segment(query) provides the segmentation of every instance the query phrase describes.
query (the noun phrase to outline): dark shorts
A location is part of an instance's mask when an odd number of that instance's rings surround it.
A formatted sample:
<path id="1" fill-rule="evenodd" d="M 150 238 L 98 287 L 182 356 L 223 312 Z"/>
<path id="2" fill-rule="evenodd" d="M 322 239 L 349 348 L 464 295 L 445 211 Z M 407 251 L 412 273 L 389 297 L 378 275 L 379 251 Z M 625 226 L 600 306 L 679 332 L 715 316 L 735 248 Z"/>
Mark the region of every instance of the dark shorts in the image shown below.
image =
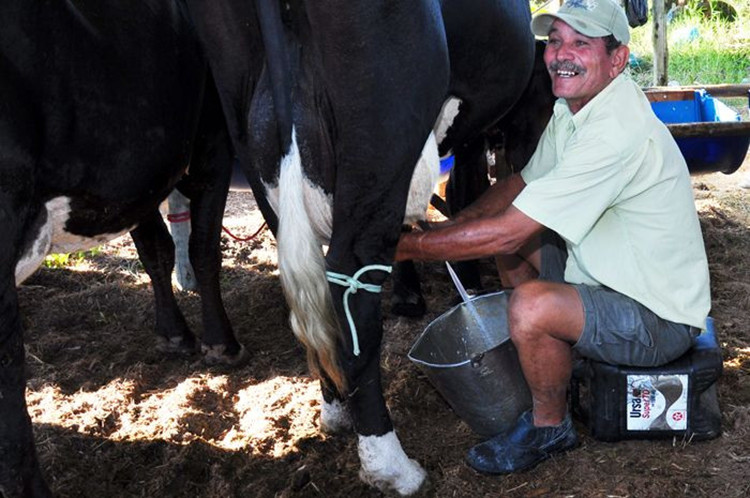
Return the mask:
<path id="1" fill-rule="evenodd" d="M 577 290 L 583 303 L 585 318 L 584 328 L 581 336 L 573 348 L 581 356 L 608 363 L 635 366 L 656 366 L 669 362 L 681 356 L 693 345 L 694 339 L 700 332 L 698 328 L 672 322 L 661 318 L 636 301 L 607 287 L 578 284 L 572 284 Z M 540 279 L 564 283 L 564 272 L 567 255 L 564 241 L 556 234 L 548 230 L 542 237 L 542 266 Z"/>

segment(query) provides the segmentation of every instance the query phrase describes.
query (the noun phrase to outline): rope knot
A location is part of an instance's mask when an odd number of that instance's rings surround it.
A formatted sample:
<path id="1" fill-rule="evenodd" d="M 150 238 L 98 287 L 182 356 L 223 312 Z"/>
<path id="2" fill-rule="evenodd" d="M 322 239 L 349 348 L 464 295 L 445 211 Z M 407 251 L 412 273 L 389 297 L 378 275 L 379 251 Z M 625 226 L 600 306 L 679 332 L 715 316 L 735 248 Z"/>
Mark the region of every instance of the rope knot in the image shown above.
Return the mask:
<path id="1" fill-rule="evenodd" d="M 359 343 L 355 324 L 349 308 L 349 304 L 348 299 L 350 295 L 355 294 L 361 289 L 374 293 L 378 293 L 382 290 L 380 285 L 370 284 L 360 282 L 359 279 L 362 274 L 374 270 L 379 270 L 391 273 L 393 267 L 385 265 L 367 265 L 356 272 L 352 277 L 344 274 L 328 271 L 325 273 L 328 281 L 348 288 L 344 291 L 343 302 L 345 312 L 350 329 L 353 345 L 353 354 L 358 357 L 360 353 Z"/>
<path id="2" fill-rule="evenodd" d="M 347 292 L 349 292 L 352 294 L 356 294 L 358 290 L 363 284 L 356 280 L 352 277 L 347 276 L 345 280 L 348 284 L 348 287 Z"/>

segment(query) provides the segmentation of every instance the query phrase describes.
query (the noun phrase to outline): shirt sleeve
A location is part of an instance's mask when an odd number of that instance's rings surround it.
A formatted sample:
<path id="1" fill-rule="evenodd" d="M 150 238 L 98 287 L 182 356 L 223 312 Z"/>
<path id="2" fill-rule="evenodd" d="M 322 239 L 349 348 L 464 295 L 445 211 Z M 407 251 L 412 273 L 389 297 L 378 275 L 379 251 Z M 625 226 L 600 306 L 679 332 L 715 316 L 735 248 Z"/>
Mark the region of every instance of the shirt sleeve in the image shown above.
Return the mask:
<path id="1" fill-rule="evenodd" d="M 522 178 L 527 185 L 533 181 L 545 175 L 555 165 L 555 146 L 553 138 L 555 125 L 555 120 L 551 119 L 541 135 L 537 147 L 525 167 L 521 170 L 520 174 Z"/>
<path id="2" fill-rule="evenodd" d="M 554 158 L 544 157 L 545 160 L 555 162 L 546 174 L 531 180 L 513 203 L 515 207 L 531 218 L 556 232 L 573 244 L 578 244 L 597 222 L 606 209 L 612 206 L 626 183 L 625 162 L 621 146 L 604 141 L 597 135 L 595 127 L 589 126 L 584 130 L 578 130 L 572 134 L 563 151 Z"/>

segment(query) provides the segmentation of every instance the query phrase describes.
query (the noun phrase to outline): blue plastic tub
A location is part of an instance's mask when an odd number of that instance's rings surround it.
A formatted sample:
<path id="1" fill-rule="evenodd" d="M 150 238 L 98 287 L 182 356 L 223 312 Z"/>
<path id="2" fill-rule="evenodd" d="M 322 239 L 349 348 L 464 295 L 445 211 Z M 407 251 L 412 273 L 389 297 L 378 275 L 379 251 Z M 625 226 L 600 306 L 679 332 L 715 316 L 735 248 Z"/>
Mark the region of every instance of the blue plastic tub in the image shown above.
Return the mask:
<path id="1" fill-rule="evenodd" d="M 676 141 L 685 159 L 691 173 L 721 172 L 729 174 L 737 170 L 742 164 L 748 151 L 750 143 L 750 136 L 726 136 L 677 138 Z M 676 100 L 659 100 L 651 102 L 652 108 L 659 119 L 667 124 L 703 122 L 740 122 L 739 114 L 719 100 L 711 96 L 703 90 L 680 91 L 680 98 Z"/>

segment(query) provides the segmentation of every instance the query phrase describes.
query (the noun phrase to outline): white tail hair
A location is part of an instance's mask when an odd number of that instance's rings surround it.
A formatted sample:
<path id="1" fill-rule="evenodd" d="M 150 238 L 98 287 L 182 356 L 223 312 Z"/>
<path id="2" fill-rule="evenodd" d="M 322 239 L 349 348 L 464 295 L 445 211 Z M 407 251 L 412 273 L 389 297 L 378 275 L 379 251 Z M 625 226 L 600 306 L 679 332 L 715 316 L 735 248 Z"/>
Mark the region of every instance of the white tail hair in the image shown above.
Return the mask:
<path id="1" fill-rule="evenodd" d="M 321 245 L 313 229 L 304 203 L 302 165 L 294 128 L 293 127 L 291 148 L 288 154 L 281 159 L 279 186 L 279 226 L 277 236 L 279 266 L 281 283 L 290 311 L 290 324 L 295 335 L 307 348 L 309 366 L 316 375 L 322 369 L 342 393 L 345 388 L 345 380 L 337 359 L 336 351 L 340 328 L 336 317 L 326 276 L 325 260 Z"/>

